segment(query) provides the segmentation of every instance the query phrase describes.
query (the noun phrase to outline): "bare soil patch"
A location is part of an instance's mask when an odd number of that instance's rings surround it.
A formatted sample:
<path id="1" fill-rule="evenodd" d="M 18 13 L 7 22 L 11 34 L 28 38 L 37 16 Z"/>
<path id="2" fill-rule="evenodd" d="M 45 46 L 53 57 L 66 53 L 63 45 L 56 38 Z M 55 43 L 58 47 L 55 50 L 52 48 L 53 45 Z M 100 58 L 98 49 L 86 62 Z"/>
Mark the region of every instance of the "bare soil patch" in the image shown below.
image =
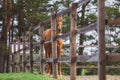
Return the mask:
<path id="1" fill-rule="evenodd" d="M 76 77 L 77 79 L 75 80 L 98 80 L 98 76 L 78 76 Z M 120 76 L 114 76 L 116 75 L 112 76 L 114 75 L 110 76 L 112 75 L 107 75 L 106 80 L 120 80 Z M 70 80 L 70 76 L 64 76 L 59 80 Z"/>

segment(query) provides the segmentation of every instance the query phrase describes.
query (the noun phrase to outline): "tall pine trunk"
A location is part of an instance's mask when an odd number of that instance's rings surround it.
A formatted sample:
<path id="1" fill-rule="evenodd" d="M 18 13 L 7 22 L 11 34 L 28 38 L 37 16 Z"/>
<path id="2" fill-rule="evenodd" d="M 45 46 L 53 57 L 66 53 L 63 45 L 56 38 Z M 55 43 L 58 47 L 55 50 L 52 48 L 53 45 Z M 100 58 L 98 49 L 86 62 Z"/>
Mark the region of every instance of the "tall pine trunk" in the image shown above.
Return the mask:
<path id="1" fill-rule="evenodd" d="M 11 11 L 12 7 L 12 0 L 3 0 L 3 10 L 4 8 L 3 12 L 4 10 L 3 18 L 2 31 L 2 33 L 0 39 L 0 73 L 6 72 L 10 71 L 8 70 L 9 64 L 8 66 L 9 62 L 8 64 L 9 58 L 9 56 L 7 50 L 6 52 L 7 48 L 7 40 L 8 34 L 10 27 L 11 17 L 12 9 Z"/>

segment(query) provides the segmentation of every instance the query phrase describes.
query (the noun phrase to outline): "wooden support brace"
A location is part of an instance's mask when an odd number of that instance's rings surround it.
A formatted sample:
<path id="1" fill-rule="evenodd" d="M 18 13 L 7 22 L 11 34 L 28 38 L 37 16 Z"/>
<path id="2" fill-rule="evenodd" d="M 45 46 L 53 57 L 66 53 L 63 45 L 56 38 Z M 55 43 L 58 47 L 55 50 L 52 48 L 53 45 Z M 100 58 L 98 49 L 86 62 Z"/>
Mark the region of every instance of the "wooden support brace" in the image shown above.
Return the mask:
<path id="1" fill-rule="evenodd" d="M 98 70 L 99 80 L 106 80 L 105 69 L 106 62 L 105 49 L 105 0 L 98 0 L 98 38 L 99 36 L 98 41 L 98 51 L 99 55 L 98 66 Z"/>
<path id="2" fill-rule="evenodd" d="M 52 44 L 52 56 L 53 60 L 57 59 L 57 42 L 58 41 L 54 40 L 54 38 L 56 35 L 56 14 L 54 14 L 51 19 L 51 25 L 52 33 L 51 38 L 52 36 L 51 40 Z M 57 71 L 58 67 L 57 62 L 56 61 L 52 63 L 52 71 L 53 69 L 52 73 L 53 71 L 53 76 L 54 78 L 58 78 L 58 69 Z"/>
<path id="3" fill-rule="evenodd" d="M 44 65 L 43 61 L 44 55 L 44 44 L 45 43 L 41 42 L 43 39 L 43 36 L 44 28 L 40 22 L 39 26 L 40 28 L 39 29 L 40 39 L 41 41 L 40 42 L 40 55 L 39 53 L 40 57 L 40 73 L 43 74 L 45 73 L 44 68 L 45 68 Z"/>
<path id="4" fill-rule="evenodd" d="M 71 58 L 70 65 L 70 76 L 71 74 L 70 80 L 76 80 L 76 32 L 77 26 L 76 28 L 77 16 L 77 8 L 78 4 L 77 3 L 73 3 L 72 5 L 71 16 L 71 24 L 70 28 L 71 26 L 70 33 L 70 43 L 71 41 L 70 46 L 70 55 L 71 53 L 70 58 Z"/>
<path id="5" fill-rule="evenodd" d="M 30 28 L 29 32 L 30 30 L 29 36 L 30 48 L 30 72 L 33 73 L 33 32 Z"/>

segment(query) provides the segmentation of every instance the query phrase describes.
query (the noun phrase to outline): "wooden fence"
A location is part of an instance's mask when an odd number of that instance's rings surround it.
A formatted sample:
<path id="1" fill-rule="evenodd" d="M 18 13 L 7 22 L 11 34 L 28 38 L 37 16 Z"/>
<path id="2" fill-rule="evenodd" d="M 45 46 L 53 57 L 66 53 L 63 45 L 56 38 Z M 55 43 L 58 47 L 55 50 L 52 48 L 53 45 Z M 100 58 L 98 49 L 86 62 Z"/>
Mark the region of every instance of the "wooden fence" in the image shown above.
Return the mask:
<path id="1" fill-rule="evenodd" d="M 40 61 L 39 59 L 38 64 L 40 67 L 40 72 L 41 74 L 45 74 L 45 63 L 48 62 L 53 62 L 53 75 L 56 79 L 57 77 L 57 65 L 55 61 L 54 60 L 57 60 L 57 62 L 69 62 L 70 64 L 70 80 L 76 80 L 76 69 L 78 68 L 76 65 L 77 62 L 98 62 L 98 72 L 99 80 L 106 80 L 105 72 L 106 64 L 104 64 L 108 61 L 120 61 L 120 55 L 113 55 L 115 54 L 110 55 L 106 55 L 105 52 L 106 45 L 105 44 L 105 25 L 116 25 L 120 24 L 120 17 L 119 19 L 111 20 L 105 20 L 105 0 L 98 0 L 98 21 L 83 28 L 77 29 L 77 8 L 90 1 L 91 0 L 82 0 L 77 3 L 73 3 L 72 6 L 58 13 L 53 15 L 48 19 L 46 21 L 40 22 L 38 26 L 33 28 L 30 28 L 28 32 L 22 36 L 23 41 L 22 43 L 19 39 L 15 40 L 17 41 L 11 42 L 10 49 L 11 50 L 10 59 L 11 66 L 10 67 L 11 72 L 17 72 L 24 71 L 24 72 L 28 71 L 32 73 L 33 73 L 33 67 L 35 62 L 33 60 L 33 50 L 34 46 L 40 46 L 40 55 L 39 53 Z M 81 55 L 77 56 L 76 53 L 76 36 L 77 34 L 81 34 L 95 29 L 97 29 L 98 33 L 98 38 L 99 36 L 98 42 L 98 46 L 97 44 L 98 50 L 98 55 Z M 43 36 L 42 35 L 44 31 L 44 27 L 42 27 L 46 24 L 51 23 L 51 29 L 55 29 L 56 28 L 55 23 L 55 18 L 57 18 L 59 16 L 67 14 L 68 13 L 70 13 L 71 22 L 70 28 L 70 32 L 65 33 L 60 36 L 52 35 L 52 38 L 47 40 L 43 40 Z M 57 50 L 55 45 L 57 44 L 56 41 L 56 40 L 61 39 L 63 39 L 69 36 L 70 36 L 70 57 L 64 57 L 58 58 L 56 59 L 57 53 L 56 55 Z M 43 44 L 46 43 L 50 42 L 51 40 L 52 44 L 52 48 L 53 48 L 52 58 L 45 58 L 44 55 L 44 51 Z M 38 43 L 33 43 L 33 34 L 35 30 L 39 30 L 39 36 L 41 41 Z M 25 39 L 25 35 L 28 35 L 29 33 L 29 42 Z M 20 45 L 24 45 L 23 46 L 21 50 Z M 116 46 L 119 48 L 120 46 Z M 53 41 L 54 39 L 55 41 Z M 85 47 L 84 45 L 83 47 Z M 22 50 L 22 54 L 21 52 Z M 56 17 L 53 17 L 54 16 Z"/>

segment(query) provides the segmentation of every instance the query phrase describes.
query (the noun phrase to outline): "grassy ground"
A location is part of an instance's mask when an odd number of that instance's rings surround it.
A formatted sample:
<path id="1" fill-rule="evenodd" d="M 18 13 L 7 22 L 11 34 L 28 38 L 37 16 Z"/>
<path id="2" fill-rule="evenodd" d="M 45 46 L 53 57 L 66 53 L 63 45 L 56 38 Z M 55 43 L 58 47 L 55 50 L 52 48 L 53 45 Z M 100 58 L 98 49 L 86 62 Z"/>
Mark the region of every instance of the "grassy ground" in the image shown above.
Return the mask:
<path id="1" fill-rule="evenodd" d="M 44 76 L 37 74 L 23 73 L 3 73 L 5 74 L 0 74 L 0 80 L 55 80 L 55 79 L 45 76 Z"/>
<path id="2" fill-rule="evenodd" d="M 24 73 L 3 73 L 5 74 L 0 74 L 0 80 L 57 80 L 52 78 L 51 78 L 47 76 L 45 76 L 38 74 Z M 98 80 L 98 76 L 94 75 L 96 76 L 93 75 L 91 76 L 79 76 L 75 77 L 78 78 L 75 80 Z M 107 79 L 105 80 L 120 80 L 120 76 L 117 76 L 113 75 L 115 76 L 107 75 Z M 59 80 L 70 80 L 70 76 L 63 76 L 62 78 L 56 79 Z"/>

